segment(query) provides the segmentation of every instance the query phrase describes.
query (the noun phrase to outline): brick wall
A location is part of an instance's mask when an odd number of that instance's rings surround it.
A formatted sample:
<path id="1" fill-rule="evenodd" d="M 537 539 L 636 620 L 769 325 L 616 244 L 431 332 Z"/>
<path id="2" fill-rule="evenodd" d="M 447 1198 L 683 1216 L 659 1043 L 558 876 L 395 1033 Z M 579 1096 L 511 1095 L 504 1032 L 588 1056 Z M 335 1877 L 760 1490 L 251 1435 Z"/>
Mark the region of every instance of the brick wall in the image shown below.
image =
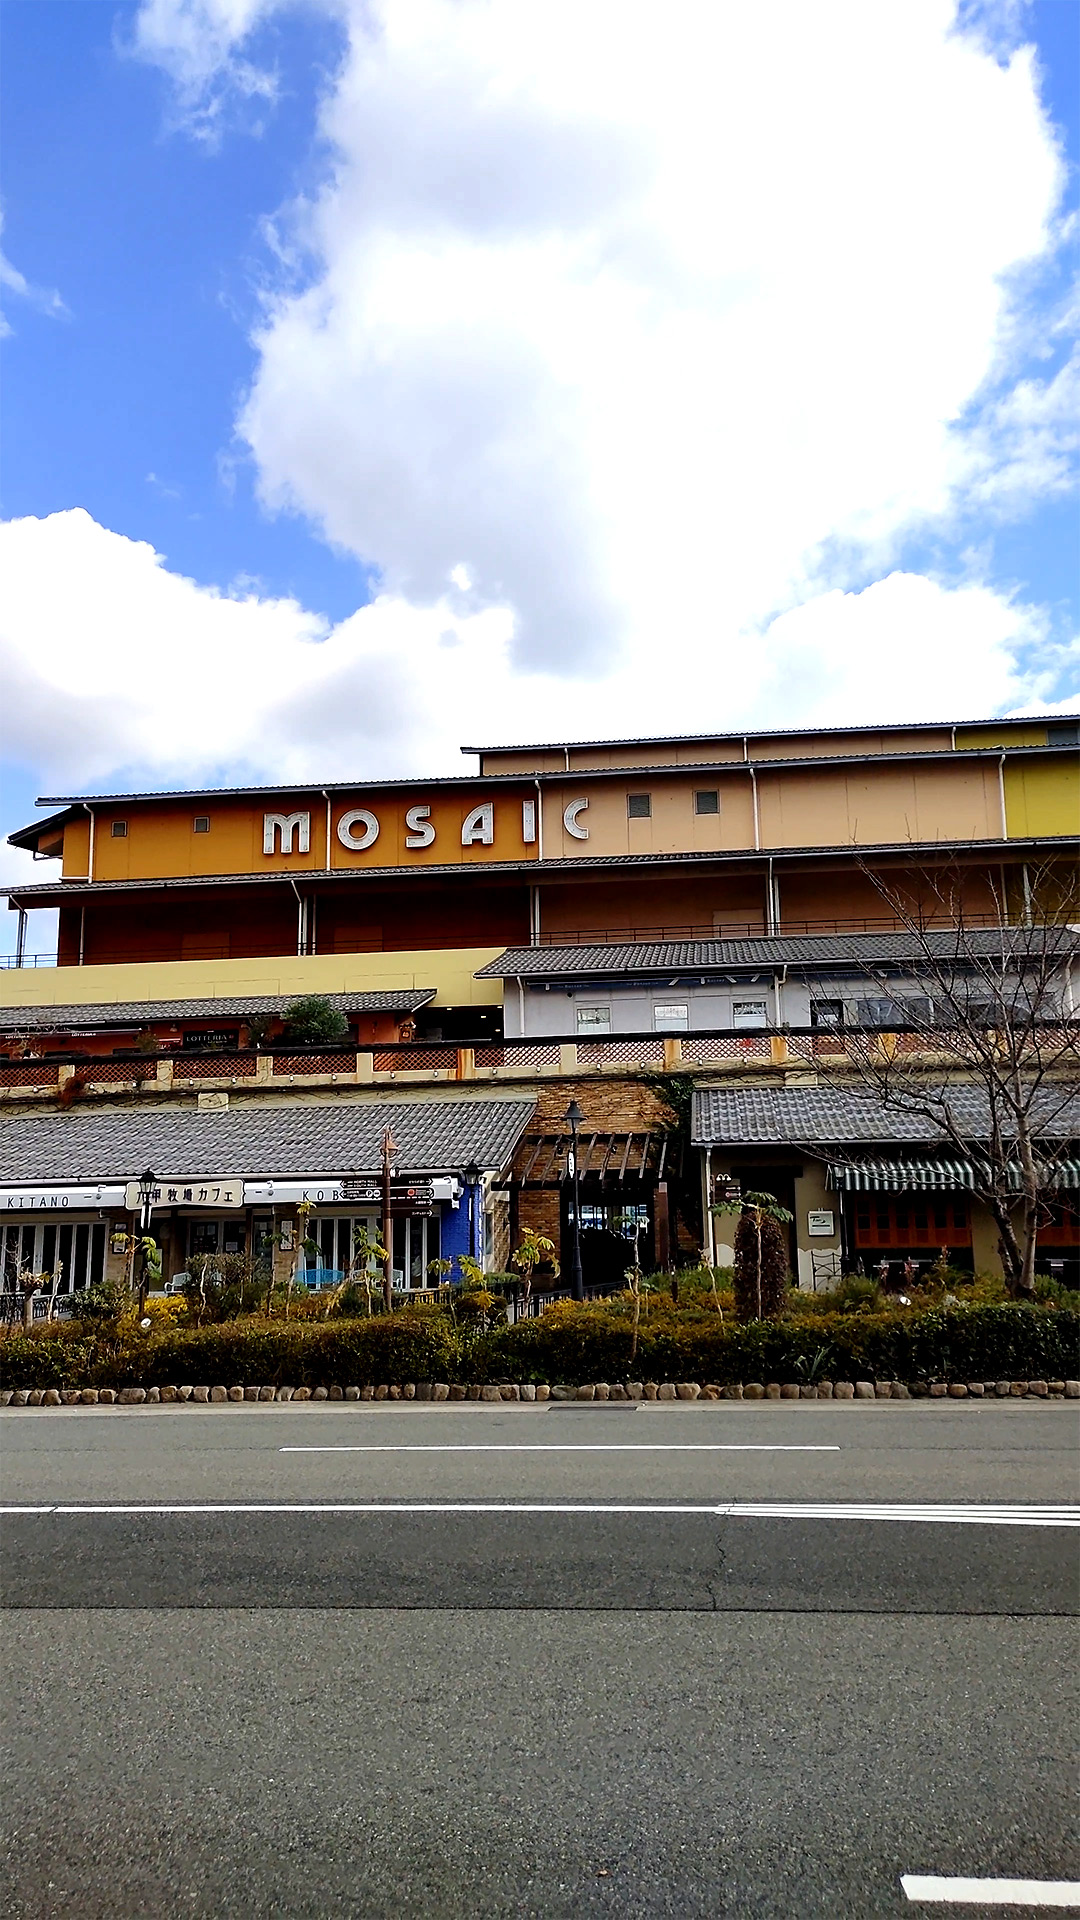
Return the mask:
<path id="1" fill-rule="evenodd" d="M 528 1129 L 529 1133 L 562 1131 L 567 1107 L 572 1099 L 576 1099 L 585 1116 L 581 1132 L 641 1132 L 672 1125 L 674 1116 L 652 1087 L 632 1078 L 575 1080 L 560 1078 L 558 1082 L 537 1085 L 538 1101 L 536 1115 Z"/>

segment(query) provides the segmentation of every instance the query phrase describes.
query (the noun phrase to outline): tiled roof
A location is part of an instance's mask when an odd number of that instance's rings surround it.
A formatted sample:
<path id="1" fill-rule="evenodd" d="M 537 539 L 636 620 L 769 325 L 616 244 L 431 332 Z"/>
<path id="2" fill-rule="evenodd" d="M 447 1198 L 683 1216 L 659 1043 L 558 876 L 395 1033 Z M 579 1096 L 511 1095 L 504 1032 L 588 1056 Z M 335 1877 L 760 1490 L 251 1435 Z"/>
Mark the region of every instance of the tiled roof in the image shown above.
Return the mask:
<path id="1" fill-rule="evenodd" d="M 302 995 L 295 994 L 78 1005 L 0 1007 L 0 1031 L 68 1030 L 117 1026 L 141 1025 L 153 1022 L 243 1018 L 259 1015 L 280 1015 Z M 404 988 L 318 995 L 344 1014 L 389 1011 L 414 1012 L 433 1000 L 437 988 Z"/>
<path id="2" fill-rule="evenodd" d="M 397 1167 L 402 1174 L 447 1173 L 474 1162 L 487 1170 L 504 1170 L 535 1111 L 534 1100 L 471 1099 L 402 1103 L 380 1100 L 299 1105 L 260 1105 L 214 1113 L 172 1106 L 131 1112 L 80 1112 L 0 1121 L 0 1185 L 84 1183 L 127 1180 L 148 1166 L 164 1175 L 299 1178 L 375 1173 L 381 1167 L 381 1142 L 386 1125 L 391 1124 L 398 1144 Z"/>
<path id="3" fill-rule="evenodd" d="M 692 1137 L 695 1145 L 789 1145 L 824 1153 L 839 1145 L 906 1144 L 940 1145 L 945 1135 L 922 1115 L 885 1108 L 873 1095 L 860 1089 L 829 1086 L 762 1087 L 697 1089 L 694 1096 Z M 949 1107 L 965 1134 L 974 1141 L 988 1135 L 987 1107 L 982 1090 L 973 1084 L 956 1083 L 950 1087 L 926 1088 L 928 1104 L 947 1092 Z M 1062 1104 L 1062 1092 L 1054 1091 L 1048 1095 L 1055 1139 L 1069 1139 L 1080 1132 L 1080 1092 Z"/>
<path id="4" fill-rule="evenodd" d="M 926 956 L 917 939 L 908 933 L 883 931 L 879 933 L 765 936 L 739 939 L 644 941 L 637 943 L 513 948 L 478 971 L 477 977 L 539 979 L 554 977 L 714 971 L 768 967 L 865 967 L 914 963 Z M 938 960 L 962 962 L 966 955 L 994 957 L 1007 942 L 1020 957 L 1038 944 L 1032 929 L 999 930 L 999 928 L 926 934 L 926 945 Z M 1080 952 L 1080 934 L 1070 926 L 1052 930 L 1063 954 Z"/>

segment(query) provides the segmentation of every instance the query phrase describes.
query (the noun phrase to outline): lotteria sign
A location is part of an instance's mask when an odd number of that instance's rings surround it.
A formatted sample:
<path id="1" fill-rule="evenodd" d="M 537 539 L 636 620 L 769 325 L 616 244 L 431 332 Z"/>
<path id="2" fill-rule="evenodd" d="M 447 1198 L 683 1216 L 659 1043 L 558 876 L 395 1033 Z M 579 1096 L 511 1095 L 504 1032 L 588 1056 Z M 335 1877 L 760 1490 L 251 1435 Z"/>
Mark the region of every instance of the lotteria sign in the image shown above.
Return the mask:
<path id="1" fill-rule="evenodd" d="M 435 845 L 440 834 L 454 833 L 460 847 L 495 846 L 497 819 L 501 825 L 503 815 L 515 817 L 506 821 L 507 829 L 517 829 L 524 846 L 538 845 L 537 801 L 530 797 L 519 802 L 487 800 L 468 808 L 450 829 L 433 821 L 431 804 L 411 804 L 404 812 L 404 847 L 411 851 L 424 851 Z M 311 852 L 312 811 L 299 809 L 291 812 L 269 811 L 263 814 L 263 854 L 268 857 Z M 380 814 L 372 808 L 357 806 L 340 813 L 333 828 L 333 838 L 349 853 L 365 853 L 377 843 L 384 825 Z M 582 841 L 589 839 L 589 829 L 582 819 L 590 805 L 585 797 L 570 800 L 562 809 L 562 824 L 569 837 Z"/>

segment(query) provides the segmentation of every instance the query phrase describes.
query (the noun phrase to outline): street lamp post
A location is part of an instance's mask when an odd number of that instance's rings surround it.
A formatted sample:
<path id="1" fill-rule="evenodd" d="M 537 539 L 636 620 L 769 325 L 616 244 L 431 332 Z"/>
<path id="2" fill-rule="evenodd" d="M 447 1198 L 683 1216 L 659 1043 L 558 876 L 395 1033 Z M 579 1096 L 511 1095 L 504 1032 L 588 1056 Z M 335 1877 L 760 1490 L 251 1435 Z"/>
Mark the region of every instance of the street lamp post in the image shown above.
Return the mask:
<path id="1" fill-rule="evenodd" d="M 138 1190 L 140 1207 L 139 1214 L 140 1240 L 145 1240 L 151 1226 L 153 1198 L 158 1182 L 154 1172 L 147 1167 L 139 1177 Z M 145 1247 L 140 1245 L 140 1266 L 138 1296 L 138 1310 L 141 1317 L 146 1303 L 148 1265 Z"/>
<path id="2" fill-rule="evenodd" d="M 463 1176 L 468 1192 L 468 1221 L 469 1257 L 475 1259 L 477 1255 L 476 1242 L 476 1216 L 479 1185 L 483 1171 L 478 1162 L 472 1160 L 463 1168 Z"/>
<path id="3" fill-rule="evenodd" d="M 580 1177 L 578 1143 L 578 1130 L 585 1117 L 576 1100 L 571 1101 L 564 1118 L 571 1131 L 568 1170 L 571 1180 L 572 1210 L 572 1228 L 570 1274 L 571 1291 L 575 1300 L 584 1300 L 584 1293 L 580 1239 Z"/>

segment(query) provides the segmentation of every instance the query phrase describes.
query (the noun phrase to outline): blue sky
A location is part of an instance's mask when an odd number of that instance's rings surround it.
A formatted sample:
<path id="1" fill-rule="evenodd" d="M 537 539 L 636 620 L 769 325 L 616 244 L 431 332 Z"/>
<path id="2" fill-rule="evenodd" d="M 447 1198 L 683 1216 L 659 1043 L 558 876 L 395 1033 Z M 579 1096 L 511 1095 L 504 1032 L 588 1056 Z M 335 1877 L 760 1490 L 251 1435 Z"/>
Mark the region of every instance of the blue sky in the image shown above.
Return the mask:
<path id="1" fill-rule="evenodd" d="M 959 33 L 943 0 L 870 8 L 844 0 L 759 10 L 688 1 L 664 46 L 645 5 L 326 0 L 3 0 L 4 252 L 9 263 L 2 504 L 8 547 L 6 825 L 19 824 L 39 791 L 452 768 L 459 740 L 911 718 L 1061 706 L 1077 689 L 1077 521 L 1070 463 L 1069 288 L 1076 264 L 1080 11 L 1074 0 L 966 8 Z"/>

